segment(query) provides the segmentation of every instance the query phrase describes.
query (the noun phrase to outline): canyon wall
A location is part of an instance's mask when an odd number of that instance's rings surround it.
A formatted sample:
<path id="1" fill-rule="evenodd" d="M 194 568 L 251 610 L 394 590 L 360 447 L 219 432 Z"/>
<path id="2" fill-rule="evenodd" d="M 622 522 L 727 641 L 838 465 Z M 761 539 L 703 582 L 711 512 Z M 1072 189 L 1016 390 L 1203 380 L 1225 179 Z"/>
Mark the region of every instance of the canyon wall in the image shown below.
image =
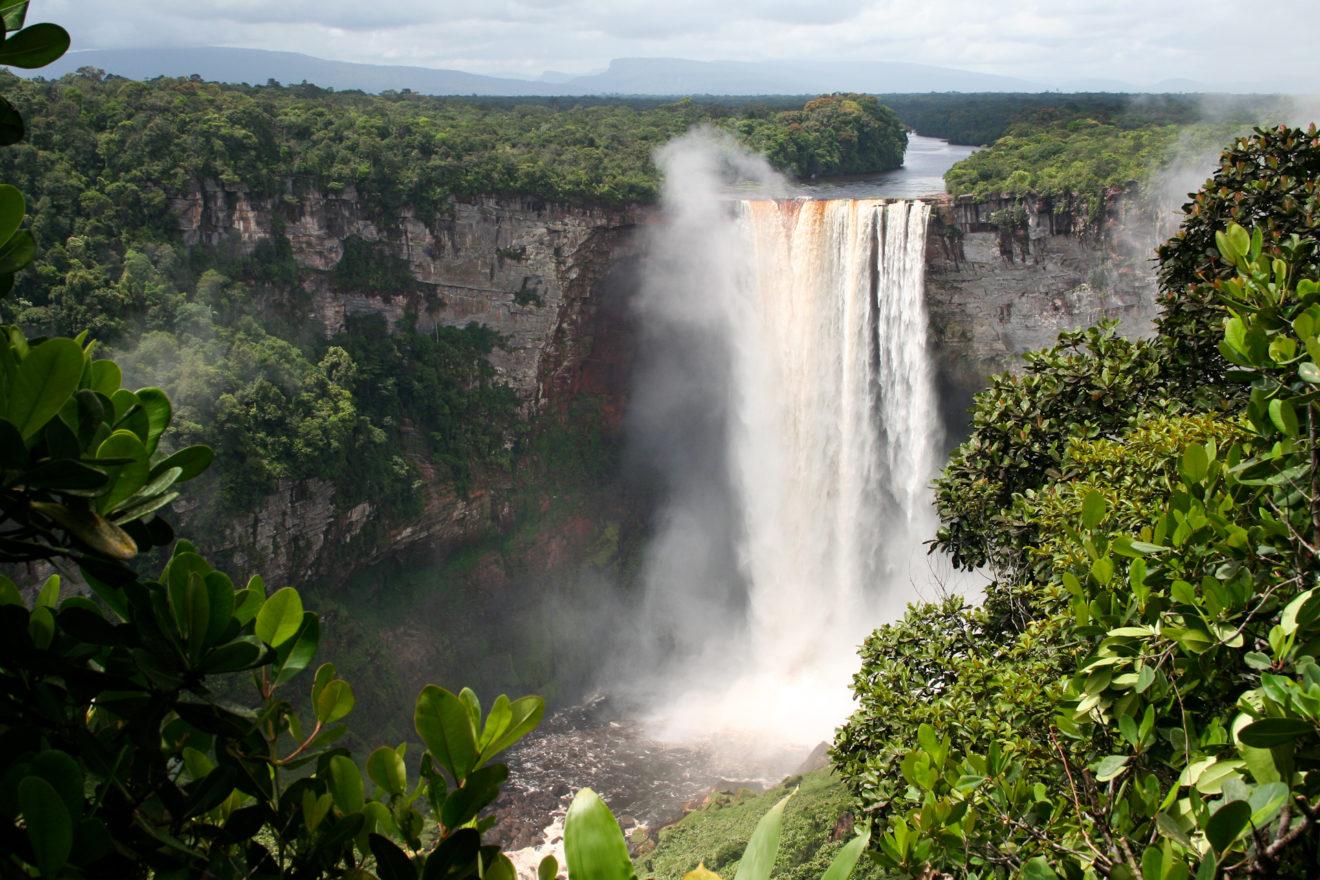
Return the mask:
<path id="1" fill-rule="evenodd" d="M 508 346 L 492 354 L 492 364 L 523 400 L 526 419 L 553 411 L 570 418 L 575 401 L 590 396 L 608 431 L 618 432 L 626 402 L 632 353 L 631 294 L 640 257 L 637 228 L 648 220 L 647 210 L 568 207 L 528 199 L 492 198 L 456 203 L 448 214 L 428 223 L 407 210 L 390 223 L 372 217 L 365 200 L 350 187 L 338 193 L 306 191 L 282 200 L 257 199 L 244 188 L 207 182 L 174 201 L 181 236 L 190 244 L 254 246 L 283 235 L 302 274 L 301 316 L 320 334 L 333 334 L 354 314 L 380 314 L 391 327 L 408 320 L 420 329 L 479 321 L 506 336 Z M 1155 312 L 1153 250 L 1159 236 L 1154 211 L 1115 191 L 1099 211 L 1044 201 L 934 199 L 927 243 L 926 301 L 945 417 L 957 438 L 971 396 L 992 372 L 1013 368 L 1023 351 L 1051 345 L 1059 332 L 1114 317 L 1131 336 L 1149 333 Z M 422 476 L 420 510 L 404 517 L 368 501 L 352 506 L 339 503 L 329 480 L 287 481 L 260 505 L 209 538 L 208 549 L 232 560 L 239 571 L 261 571 L 274 582 L 339 584 L 361 566 L 412 545 L 453 548 L 514 529 L 518 515 L 510 500 L 515 474 L 480 474 L 469 492 L 459 495 L 420 460 L 413 462 Z M 337 284 L 335 270 L 353 238 L 406 265 L 413 284 L 377 290 Z M 573 519 L 571 529 L 539 539 L 550 563 L 586 553 L 620 511 L 600 515 L 597 527 Z M 179 509 L 184 521 L 208 503 L 204 494 Z M 563 503 L 549 495 L 538 502 L 543 510 Z"/>
<path id="2" fill-rule="evenodd" d="M 609 425 L 618 428 L 627 384 L 627 276 L 635 259 L 634 233 L 639 211 L 558 206 L 531 199 L 491 198 L 455 203 L 448 214 L 428 223 L 406 210 L 393 222 L 380 222 L 352 186 L 336 194 L 310 190 L 282 200 L 258 199 L 244 187 L 203 182 L 173 202 L 182 238 L 190 244 L 252 248 L 274 237 L 285 236 L 302 276 L 301 316 L 321 335 L 335 334 L 355 314 L 380 314 L 391 328 L 407 319 L 422 331 L 438 325 L 485 324 L 503 335 L 507 343 L 489 358 L 498 373 L 521 397 L 526 419 L 554 409 L 565 413 L 579 395 L 594 395 Z M 502 473 L 479 474 L 469 492 L 459 495 L 423 460 L 413 461 L 421 475 L 421 512 L 403 518 L 368 501 L 349 507 L 338 502 L 329 480 L 284 481 L 275 493 L 207 540 L 208 550 L 232 561 L 238 571 L 260 571 L 272 582 L 340 583 L 356 568 L 422 540 L 437 548 L 459 545 L 508 527 L 513 515 L 504 496 L 513 476 Z M 405 262 L 414 283 L 389 289 L 347 288 L 333 276 L 350 239 L 358 239 L 386 257 Z M 205 493 L 178 508 L 184 525 L 211 501 Z"/>
<path id="3" fill-rule="evenodd" d="M 1119 320 L 1121 332 L 1133 337 L 1151 334 L 1156 313 L 1154 249 L 1163 236 L 1156 209 L 1121 191 L 1109 192 L 1101 209 L 1029 199 L 1021 205 L 1011 198 L 976 201 L 969 197 L 936 199 L 927 249 L 926 300 L 931 322 L 931 341 L 940 374 L 946 415 L 956 426 L 964 419 L 967 402 L 990 374 L 1016 367 L 1023 352 L 1052 345 L 1061 331 L 1082 328 L 1107 319 Z"/>

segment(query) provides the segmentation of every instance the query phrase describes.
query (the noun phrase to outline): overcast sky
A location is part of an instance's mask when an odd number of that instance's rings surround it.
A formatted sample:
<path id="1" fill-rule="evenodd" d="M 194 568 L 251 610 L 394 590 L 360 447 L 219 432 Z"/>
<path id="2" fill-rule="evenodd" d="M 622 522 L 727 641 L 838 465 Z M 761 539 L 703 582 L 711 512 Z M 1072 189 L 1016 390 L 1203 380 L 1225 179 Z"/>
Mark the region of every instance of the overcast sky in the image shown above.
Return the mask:
<path id="1" fill-rule="evenodd" d="M 36 0 L 32 17 L 63 23 L 73 34 L 75 48 L 215 45 L 290 50 L 338 60 L 454 68 L 485 74 L 533 76 L 547 70 L 582 73 L 600 70 L 616 57 L 667 56 L 711 60 L 826 59 L 918 62 L 1019 77 L 1045 83 L 1088 78 L 1120 79 L 1142 87 L 1170 78 L 1189 78 L 1220 87 L 1241 81 L 1277 85 L 1278 91 L 1320 92 L 1320 0 L 1051 0 L 1042 3 L 1011 0 L 576 0 L 107 0 Z"/>

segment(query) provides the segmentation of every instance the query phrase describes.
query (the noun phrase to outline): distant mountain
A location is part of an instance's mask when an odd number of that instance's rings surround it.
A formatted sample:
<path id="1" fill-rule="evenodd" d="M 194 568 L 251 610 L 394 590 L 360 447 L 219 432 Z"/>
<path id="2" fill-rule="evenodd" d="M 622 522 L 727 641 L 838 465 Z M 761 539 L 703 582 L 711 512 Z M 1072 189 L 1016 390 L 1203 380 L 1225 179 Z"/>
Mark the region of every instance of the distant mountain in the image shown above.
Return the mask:
<path id="1" fill-rule="evenodd" d="M 588 94 L 812 94 L 839 91 L 884 93 L 962 91 L 967 92 L 1008 91 L 1041 91 L 1041 85 L 1024 80 L 927 65 L 900 62 L 802 61 L 746 62 L 720 61 L 709 62 L 669 58 L 631 58 L 614 60 L 602 74 L 579 77 L 565 84 Z"/>
<path id="2" fill-rule="evenodd" d="M 52 78 L 88 66 L 133 79 L 195 75 L 218 82 L 262 84 L 272 79 L 287 84 L 307 82 L 339 90 L 358 89 L 370 92 L 407 89 L 431 95 L 694 95 L 814 94 L 841 91 L 889 93 L 944 91 L 1041 91 L 1042 85 L 1024 80 L 919 64 L 891 62 L 794 61 L 770 62 L 695 61 L 669 58 L 635 58 L 614 60 L 604 72 L 582 76 L 548 72 L 536 80 L 486 76 L 453 70 L 333 61 L 291 52 L 215 47 L 75 51 L 37 73 Z"/>
<path id="3" fill-rule="evenodd" d="M 159 76 L 189 76 L 195 74 L 206 80 L 230 83 L 263 84 L 272 79 L 288 85 L 306 82 L 338 90 L 361 90 L 369 92 L 410 89 L 416 92 L 437 95 L 532 95 L 563 94 L 557 85 L 526 80 L 485 76 L 454 70 L 342 62 L 317 58 L 298 53 L 223 47 L 183 48 L 152 48 L 127 50 L 87 50 L 70 52 L 56 62 L 31 74 L 54 78 L 87 66 L 132 79 L 149 79 Z"/>

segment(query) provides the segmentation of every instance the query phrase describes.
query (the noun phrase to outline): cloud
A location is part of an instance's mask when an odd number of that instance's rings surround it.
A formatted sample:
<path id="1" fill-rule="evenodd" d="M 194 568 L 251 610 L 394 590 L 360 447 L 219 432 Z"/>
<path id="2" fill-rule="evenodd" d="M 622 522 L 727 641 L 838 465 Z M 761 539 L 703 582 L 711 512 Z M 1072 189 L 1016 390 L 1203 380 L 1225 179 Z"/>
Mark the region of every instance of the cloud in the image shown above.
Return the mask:
<path id="1" fill-rule="evenodd" d="M 1314 91 L 1320 83 L 1320 59 L 1307 39 L 1279 39 L 1280 21 L 1293 36 L 1320 33 L 1320 5 L 1311 0 L 1273 0 L 1269 15 L 1244 15 L 1237 0 L 1202 0 L 1193 6 L 1179 0 L 1014 0 L 1012 4 L 970 0 L 675 0 L 405 0 L 375 4 L 352 0 L 129 0 L 107 5 L 103 0 L 47 0 L 39 8 L 42 15 L 70 26 L 79 48 L 221 45 L 290 50 L 343 60 L 460 68 L 475 72 L 535 74 L 547 69 L 580 72 L 596 71 L 616 57 L 667 56 L 712 60 L 815 59 L 918 62 L 1018 77 L 1053 85 L 1086 78 L 1106 78 L 1146 86 L 1167 78 L 1197 79 L 1215 87 L 1270 85 L 1279 90 Z"/>

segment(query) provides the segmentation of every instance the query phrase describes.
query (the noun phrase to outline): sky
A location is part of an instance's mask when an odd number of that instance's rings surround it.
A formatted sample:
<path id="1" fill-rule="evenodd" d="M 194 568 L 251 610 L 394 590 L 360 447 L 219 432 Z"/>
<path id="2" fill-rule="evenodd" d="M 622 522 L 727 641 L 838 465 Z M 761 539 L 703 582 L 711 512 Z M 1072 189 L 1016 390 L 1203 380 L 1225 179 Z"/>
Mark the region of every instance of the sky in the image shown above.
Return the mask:
<path id="1" fill-rule="evenodd" d="M 288 50 L 336 60 L 451 68 L 492 75 L 534 77 L 545 71 L 591 74 L 618 57 L 677 57 L 705 60 L 821 59 L 916 62 L 1023 78 L 1048 85 L 1087 79 L 1120 80 L 1143 87 L 1178 77 L 1229 90 L 1236 84 L 1273 86 L 1270 90 L 1320 93 L 1320 0 L 1267 0 L 1263 3 L 1217 0 L 838 0 L 337 0 L 36 0 L 29 20 L 53 19 L 71 30 L 75 49 L 213 45 Z"/>

